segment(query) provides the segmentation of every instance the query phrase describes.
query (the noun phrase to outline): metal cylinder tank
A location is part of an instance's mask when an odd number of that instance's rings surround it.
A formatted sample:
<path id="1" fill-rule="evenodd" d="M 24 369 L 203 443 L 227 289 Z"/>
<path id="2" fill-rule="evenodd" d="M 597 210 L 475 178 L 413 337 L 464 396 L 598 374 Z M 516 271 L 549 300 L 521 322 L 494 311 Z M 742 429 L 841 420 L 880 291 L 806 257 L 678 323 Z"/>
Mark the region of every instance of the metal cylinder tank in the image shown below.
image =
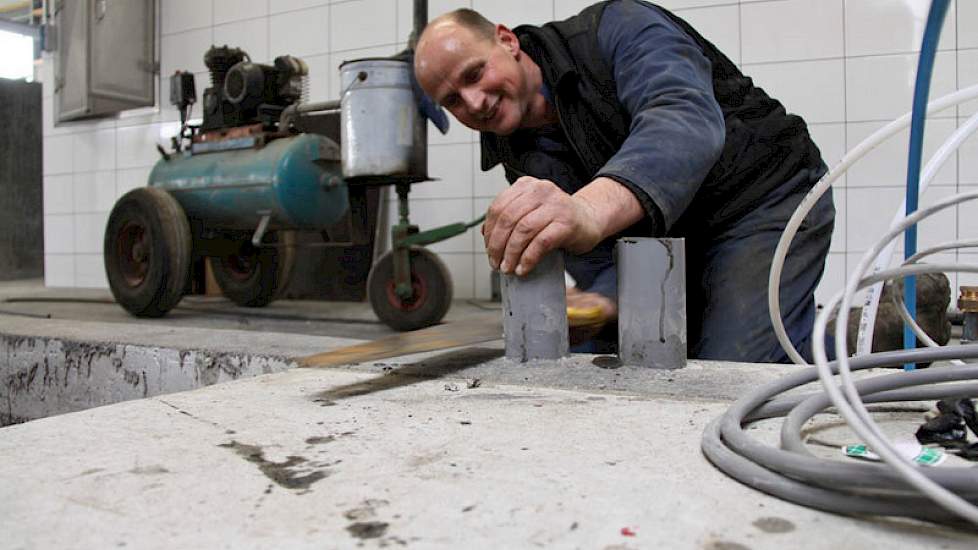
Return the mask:
<path id="1" fill-rule="evenodd" d="M 341 140 L 343 152 L 343 174 L 347 179 L 388 177 L 417 181 L 427 180 L 426 126 L 419 114 L 411 82 L 412 67 L 405 61 L 384 58 L 353 60 L 340 66 L 341 90 Z"/>
<path id="2" fill-rule="evenodd" d="M 260 147 L 193 154 L 186 152 L 158 162 L 149 176 L 149 185 L 167 190 L 175 197 L 190 218 L 202 220 L 206 225 L 233 229 L 255 229 L 264 215 L 270 214 L 270 226 L 285 229 L 323 229 L 338 221 L 347 211 L 349 204 L 347 187 L 340 174 L 339 149 L 333 141 L 319 135 L 304 134 L 293 137 L 276 139 Z"/>

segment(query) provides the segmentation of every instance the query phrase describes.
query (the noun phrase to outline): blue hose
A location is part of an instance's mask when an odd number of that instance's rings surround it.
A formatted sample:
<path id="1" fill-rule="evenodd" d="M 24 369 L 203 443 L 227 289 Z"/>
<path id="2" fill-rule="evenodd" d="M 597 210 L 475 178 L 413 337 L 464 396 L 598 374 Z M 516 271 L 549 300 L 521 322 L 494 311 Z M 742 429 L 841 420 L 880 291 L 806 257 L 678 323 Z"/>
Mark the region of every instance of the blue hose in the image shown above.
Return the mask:
<path id="1" fill-rule="evenodd" d="M 917 210 L 918 204 L 923 142 L 927 107 L 934 63 L 942 26 L 949 6 L 949 0 L 932 0 L 923 37 L 916 78 L 911 119 L 911 131 L 909 145 L 906 197 L 906 214 L 909 215 Z M 911 316 L 916 320 L 916 277 L 908 277 L 905 282 L 904 299 Z M 907 228 L 905 235 L 905 260 L 917 253 L 917 227 L 914 225 Z M 904 349 L 913 349 L 917 346 L 916 336 L 909 326 L 905 324 L 904 331 Z M 914 370 L 914 363 L 904 364 L 904 370 Z"/>

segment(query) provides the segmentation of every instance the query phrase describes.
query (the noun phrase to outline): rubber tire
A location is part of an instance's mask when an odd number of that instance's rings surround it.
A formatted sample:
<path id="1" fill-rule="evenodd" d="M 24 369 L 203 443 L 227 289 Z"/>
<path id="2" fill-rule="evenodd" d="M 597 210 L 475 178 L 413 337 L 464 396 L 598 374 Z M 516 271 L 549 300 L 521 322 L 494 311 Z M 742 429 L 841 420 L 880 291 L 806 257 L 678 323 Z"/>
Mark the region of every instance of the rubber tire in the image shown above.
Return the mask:
<path id="1" fill-rule="evenodd" d="M 410 331 L 437 324 L 444 316 L 450 307 L 453 295 L 453 285 L 449 271 L 437 255 L 422 247 L 411 247 L 409 253 L 412 282 L 417 295 L 419 288 L 423 290 L 420 301 L 408 302 L 401 301 L 394 293 L 394 271 L 393 250 L 384 254 L 370 271 L 367 282 L 368 298 L 377 317 L 388 326 L 399 331 Z"/>
<path id="2" fill-rule="evenodd" d="M 149 187 L 132 189 L 119 199 L 112 209 L 107 224 L 103 245 L 103 257 L 109 286 L 116 301 L 131 314 L 138 317 L 161 317 L 175 307 L 182 298 L 190 273 L 192 246 L 192 238 L 188 221 L 180 204 L 165 190 Z M 128 228 L 144 231 L 141 241 L 147 244 L 145 261 L 136 261 L 145 265 L 145 273 L 139 281 L 128 279 L 125 273 L 133 271 L 125 266 L 127 259 L 121 249 L 126 243 L 120 232 Z"/>
<path id="3" fill-rule="evenodd" d="M 238 305 L 246 307 L 264 307 L 276 299 L 288 284 L 295 262 L 295 234 L 291 231 L 276 231 L 266 235 L 264 242 L 271 244 L 283 244 L 283 247 L 262 247 L 257 249 L 246 241 L 241 244 L 239 254 L 212 258 L 212 265 L 215 278 L 224 295 Z M 250 270 L 243 272 L 240 268 L 243 263 L 250 263 Z"/>

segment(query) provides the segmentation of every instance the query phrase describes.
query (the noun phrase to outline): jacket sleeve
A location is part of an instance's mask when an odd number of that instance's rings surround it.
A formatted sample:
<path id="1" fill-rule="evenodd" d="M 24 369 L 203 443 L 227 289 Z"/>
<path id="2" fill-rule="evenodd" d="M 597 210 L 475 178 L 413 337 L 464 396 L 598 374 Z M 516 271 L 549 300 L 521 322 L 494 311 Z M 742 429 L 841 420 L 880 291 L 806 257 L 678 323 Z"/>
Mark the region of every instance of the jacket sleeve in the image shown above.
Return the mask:
<path id="1" fill-rule="evenodd" d="M 725 127 L 722 112 L 713 94 L 712 68 L 698 44 L 655 7 L 631 0 L 610 3 L 604 13 L 598 32 L 599 51 L 612 68 L 619 100 L 631 117 L 629 135 L 619 150 L 596 175 L 611 178 L 628 187 L 637 197 L 652 220 L 655 234 L 665 234 L 688 207 L 703 181 L 721 154 L 725 140 Z"/>

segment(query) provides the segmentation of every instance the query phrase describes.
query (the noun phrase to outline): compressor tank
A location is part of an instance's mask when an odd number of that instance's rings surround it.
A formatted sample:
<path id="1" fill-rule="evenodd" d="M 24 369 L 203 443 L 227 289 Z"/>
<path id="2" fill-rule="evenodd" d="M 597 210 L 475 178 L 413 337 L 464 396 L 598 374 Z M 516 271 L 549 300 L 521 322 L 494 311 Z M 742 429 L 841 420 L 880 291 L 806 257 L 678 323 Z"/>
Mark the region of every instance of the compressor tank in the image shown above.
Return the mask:
<path id="1" fill-rule="evenodd" d="M 269 214 L 271 228 L 322 230 L 340 220 L 348 209 L 348 190 L 341 175 L 340 154 L 337 144 L 328 138 L 313 134 L 301 134 L 293 137 L 275 139 L 260 147 L 201 153 L 182 152 L 157 162 L 149 177 L 149 186 L 167 190 L 181 205 L 189 218 L 201 220 L 208 226 L 231 229 L 254 230 L 264 215 Z"/>

